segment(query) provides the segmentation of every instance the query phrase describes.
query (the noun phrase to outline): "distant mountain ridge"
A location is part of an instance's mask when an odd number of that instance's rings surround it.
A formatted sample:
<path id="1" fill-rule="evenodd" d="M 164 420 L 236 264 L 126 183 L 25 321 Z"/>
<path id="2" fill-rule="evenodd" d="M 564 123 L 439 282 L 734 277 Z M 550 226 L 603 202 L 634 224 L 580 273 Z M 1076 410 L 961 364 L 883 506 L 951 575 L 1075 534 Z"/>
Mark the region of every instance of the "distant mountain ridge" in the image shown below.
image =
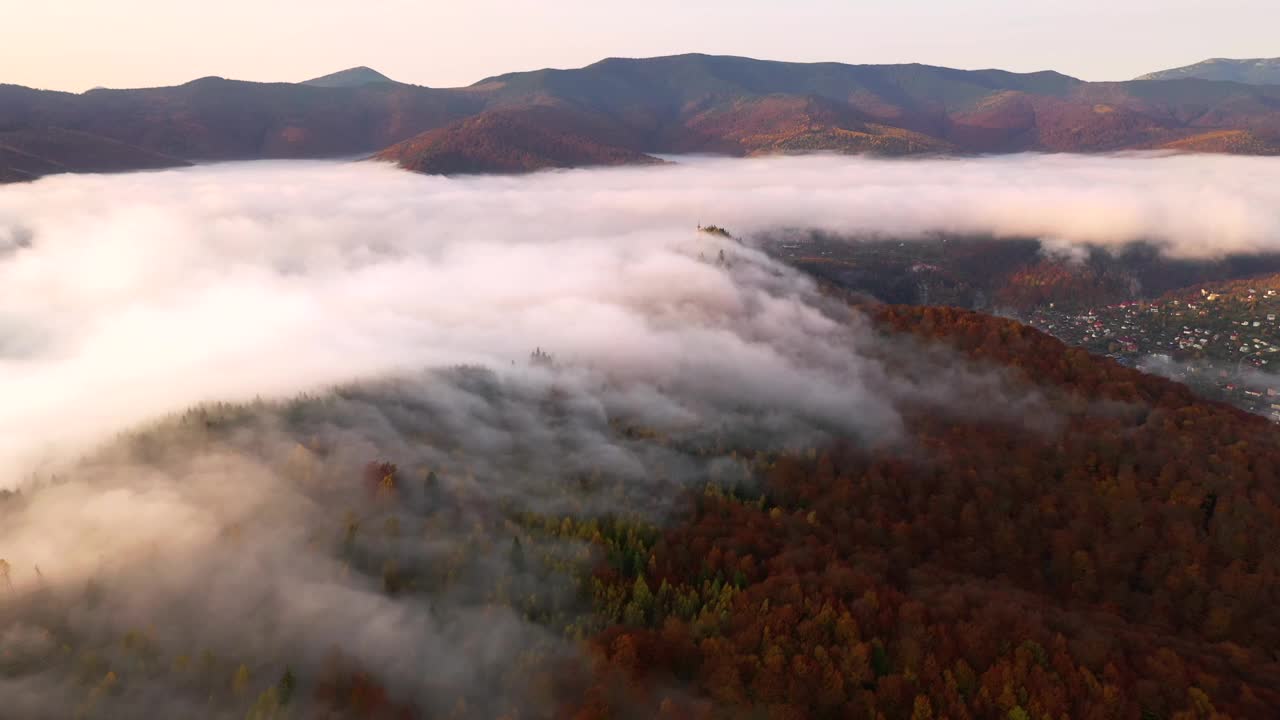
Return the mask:
<path id="1" fill-rule="evenodd" d="M 301 84 L 319 87 L 358 87 L 373 84 L 389 83 L 397 84 L 397 82 L 377 71 L 365 66 L 359 66 L 305 81 Z"/>
<path id="2" fill-rule="evenodd" d="M 706 152 L 738 156 L 819 151 L 895 155 L 928 153 L 1089 152 L 1148 149 L 1280 155 L 1280 87 L 1194 79 L 1090 83 L 1055 72 L 970 71 L 923 65 L 861 65 L 777 62 L 738 57 L 692 54 L 644 59 L 609 58 L 580 69 L 548 69 L 499 75 L 462 88 L 430 88 L 397 83 L 366 67 L 355 68 L 303 83 L 255 83 L 208 77 L 175 87 L 128 90 L 96 90 L 77 95 L 0 84 L 0 131 L 56 129 L 92 135 L 179 161 L 318 157 L 367 154 L 427 173 L 507 172 L 556 167 L 652 161 L 652 154 Z M 114 170 L 148 166 L 122 156 Z M 11 180 L 16 174 L 0 165 L 0 177 Z"/>
<path id="3" fill-rule="evenodd" d="M 1265 85 L 1280 85 L 1280 58 L 1229 59 L 1225 58 L 1212 58 L 1191 65 L 1154 72 L 1141 76 L 1136 80 L 1166 80 L 1191 78 Z"/>
<path id="4" fill-rule="evenodd" d="M 442 174 L 485 172 L 511 173 L 589 165 L 657 164 L 661 161 L 610 138 L 608 120 L 571 112 L 552 106 L 537 106 L 529 109 L 497 110 L 483 113 L 447 127 L 429 131 L 378 153 L 375 158 L 395 162 L 408 170 Z"/>

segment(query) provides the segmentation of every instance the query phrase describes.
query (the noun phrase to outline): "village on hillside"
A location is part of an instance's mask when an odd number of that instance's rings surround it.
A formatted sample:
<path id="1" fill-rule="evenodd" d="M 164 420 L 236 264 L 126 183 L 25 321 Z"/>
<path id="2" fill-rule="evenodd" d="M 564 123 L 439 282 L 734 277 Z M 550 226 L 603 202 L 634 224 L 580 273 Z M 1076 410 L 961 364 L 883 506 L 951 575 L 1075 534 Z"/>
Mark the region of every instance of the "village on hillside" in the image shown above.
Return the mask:
<path id="1" fill-rule="evenodd" d="M 1145 302 L 1127 302 L 1086 310 L 1059 310 L 1052 305 L 1034 310 L 1021 319 L 1067 343 L 1184 382 L 1202 394 L 1280 421 L 1280 319 L 1280 290 L 1248 286 L 1202 289 L 1197 293 Z"/>

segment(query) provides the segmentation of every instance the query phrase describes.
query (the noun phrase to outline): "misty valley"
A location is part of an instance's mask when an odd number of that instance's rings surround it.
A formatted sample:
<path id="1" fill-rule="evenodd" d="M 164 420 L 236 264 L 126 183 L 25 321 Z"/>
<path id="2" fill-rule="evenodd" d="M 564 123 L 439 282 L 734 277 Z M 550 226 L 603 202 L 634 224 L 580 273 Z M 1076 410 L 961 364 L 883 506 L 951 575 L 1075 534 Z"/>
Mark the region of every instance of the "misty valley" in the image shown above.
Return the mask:
<path id="1" fill-rule="evenodd" d="M 1064 256 L 1057 246 L 1032 239 L 945 237 L 903 241 L 873 238 L 825 237 L 823 233 L 791 232 L 761 239 L 761 246 L 775 256 L 863 302 L 962 307 L 1014 318 L 1076 347 L 1185 383 L 1203 395 L 1280 421 L 1280 363 L 1271 354 L 1280 350 L 1280 285 L 1280 254 L 1255 252 L 1208 259 L 1170 259 L 1149 243 L 1137 242 L 1116 248 L 1081 246 Z"/>
<path id="2" fill-rule="evenodd" d="M 116 174 L 57 174 L 0 188 L 0 656 L 0 718 L 886 718 L 1130 719 L 1271 718 L 1280 701 L 1280 345 L 1280 166 L 1273 158 L 1155 153 L 1094 155 L 664 157 L 663 163 L 505 175 L 419 175 L 378 160 L 229 162 Z"/>

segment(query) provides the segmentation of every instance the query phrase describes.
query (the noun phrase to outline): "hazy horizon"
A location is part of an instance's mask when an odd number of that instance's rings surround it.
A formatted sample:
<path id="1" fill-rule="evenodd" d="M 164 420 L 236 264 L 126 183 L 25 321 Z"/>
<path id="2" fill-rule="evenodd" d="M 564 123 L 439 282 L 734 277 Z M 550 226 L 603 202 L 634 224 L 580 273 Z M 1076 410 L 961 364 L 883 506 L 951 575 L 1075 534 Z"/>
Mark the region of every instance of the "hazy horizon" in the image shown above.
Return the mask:
<path id="1" fill-rule="evenodd" d="M 852 7 L 829 0 L 804 0 L 781 7 L 761 2 L 731 4 L 720 0 L 690 6 L 666 0 L 633 7 L 602 7 L 576 0 L 532 7 L 499 0 L 481 0 L 462 7 L 425 6 L 400 0 L 387 0 L 372 12 L 338 4 L 284 0 L 268 6 L 237 0 L 198 10 L 151 0 L 120 0 L 110 3 L 73 1 L 20 7 L 8 11 L 10 34 L 0 45 L 0 82 L 77 92 L 100 86 L 119 88 L 167 86 L 210 75 L 253 81 L 298 82 L 351 67 L 369 66 L 401 82 L 438 87 L 464 86 L 505 72 L 580 67 L 608 57 L 648 57 L 690 53 L 745 56 L 768 60 L 859 64 L 918 63 L 966 69 L 997 68 L 1017 72 L 1053 70 L 1086 80 L 1121 80 L 1214 57 L 1248 58 L 1280 55 L 1271 30 L 1280 20 L 1280 6 L 1258 0 L 1232 0 L 1208 16 L 1194 0 L 1131 2 L 1121 9 L 1100 0 L 1086 0 L 1067 6 L 1030 8 L 1010 0 L 982 0 L 962 8 L 932 0 L 893 3 L 877 0 Z"/>

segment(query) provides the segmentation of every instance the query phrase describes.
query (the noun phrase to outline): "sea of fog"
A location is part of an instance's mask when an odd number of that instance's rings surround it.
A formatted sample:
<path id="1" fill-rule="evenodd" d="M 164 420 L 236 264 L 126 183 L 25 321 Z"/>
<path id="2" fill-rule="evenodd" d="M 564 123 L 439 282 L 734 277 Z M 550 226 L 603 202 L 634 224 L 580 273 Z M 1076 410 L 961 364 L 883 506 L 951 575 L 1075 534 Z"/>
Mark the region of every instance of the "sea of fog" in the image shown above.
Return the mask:
<path id="1" fill-rule="evenodd" d="M 726 275 L 697 257 L 720 249 L 694 229 L 700 223 L 724 225 L 741 237 L 789 226 L 907 238 L 941 232 L 1040 237 L 1061 244 L 1154 241 L 1175 255 L 1198 256 L 1280 247 L 1280 164 L 1272 159 L 1211 156 L 1116 156 L 1024 155 L 968 159 L 881 160 L 839 157 L 686 160 L 673 166 L 454 178 L 413 175 L 378 163 L 282 162 L 237 163 L 123 175 L 55 177 L 0 189 L 0 408 L 0 487 L 15 485 L 23 470 L 142 421 L 203 401 L 285 395 L 405 369 L 468 363 L 508 366 L 540 346 L 584 364 L 644 372 L 679 372 L 715 360 L 737 368 L 754 389 L 784 383 L 786 358 L 776 351 L 827 331 L 794 296 L 807 281 L 754 257 L 769 282 L 786 286 L 764 303 L 752 295 L 757 278 Z M 814 387 L 814 398 L 830 398 L 827 387 Z"/>

